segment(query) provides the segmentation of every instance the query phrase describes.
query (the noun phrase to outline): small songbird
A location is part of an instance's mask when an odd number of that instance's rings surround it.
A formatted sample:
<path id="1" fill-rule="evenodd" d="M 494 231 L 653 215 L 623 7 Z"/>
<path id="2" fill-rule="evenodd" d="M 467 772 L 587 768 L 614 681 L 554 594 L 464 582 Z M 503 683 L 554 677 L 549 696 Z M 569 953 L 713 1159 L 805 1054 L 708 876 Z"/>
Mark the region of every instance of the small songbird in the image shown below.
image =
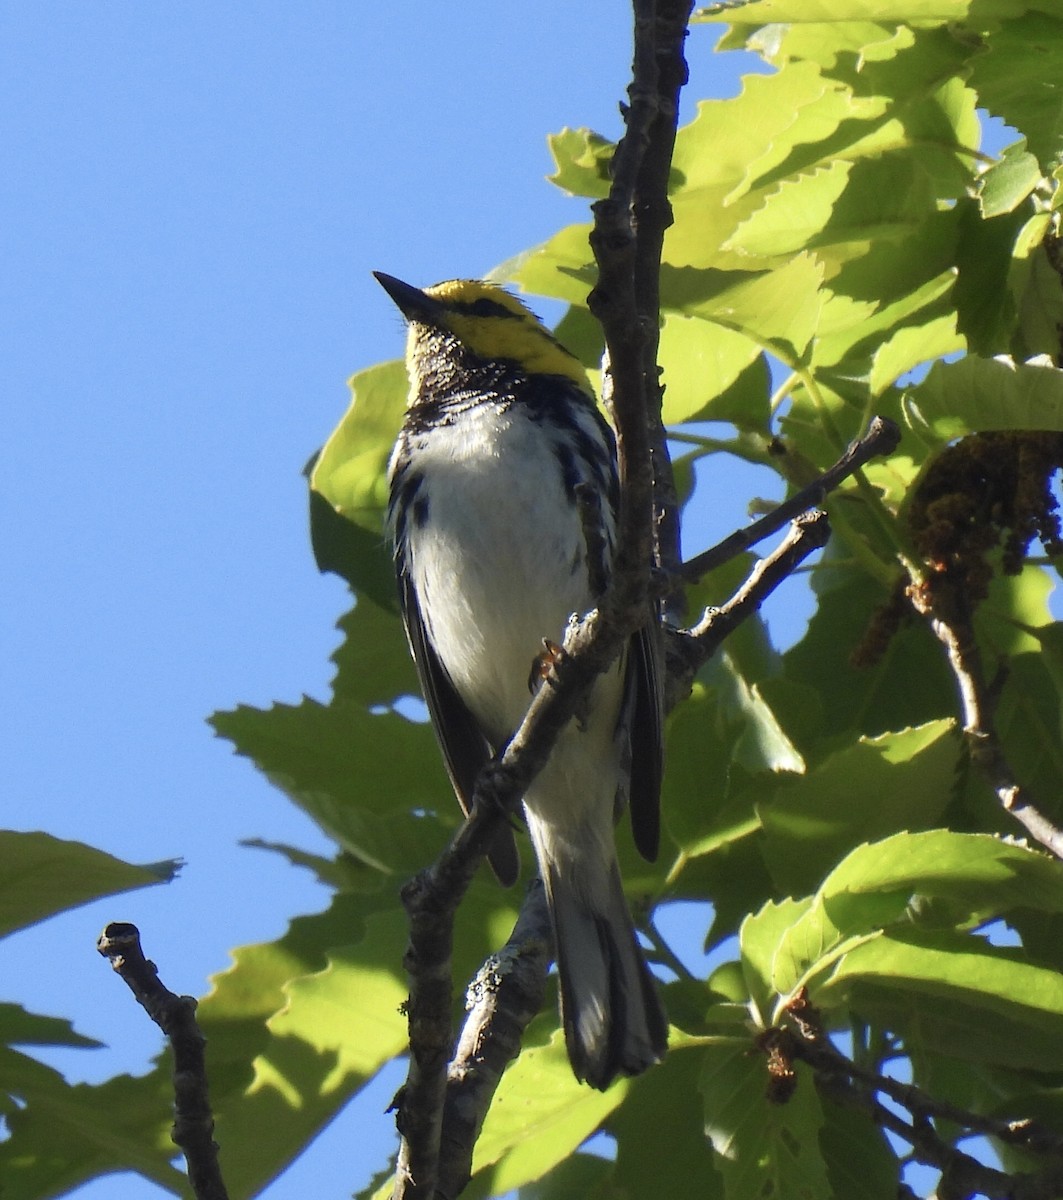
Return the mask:
<path id="1" fill-rule="evenodd" d="M 545 639 L 561 643 L 570 616 L 593 608 L 613 556 L 619 493 L 614 436 L 598 409 L 585 370 L 519 300 L 500 287 L 459 279 L 421 290 L 380 272 L 377 278 L 409 323 L 406 361 L 411 386 L 405 419 L 391 458 L 388 520 L 406 629 L 435 731 L 459 800 L 467 813 L 478 772 L 511 738 L 526 714 Z M 649 619 L 617 663 L 597 680 L 584 709 L 561 733 L 547 764 L 523 797 L 523 808 L 552 915 L 566 1044 L 575 1075 L 602 1090 L 618 1075 L 635 1075 L 659 1060 L 666 1050 L 667 1023 L 625 901 L 614 844 L 614 823 L 629 805 L 636 846 L 650 860 L 658 850 L 662 728 L 655 623 Z M 489 856 L 499 880 L 511 884 L 520 869 L 512 829 L 502 827 Z M 590 538 L 587 513 L 601 513 Z"/>

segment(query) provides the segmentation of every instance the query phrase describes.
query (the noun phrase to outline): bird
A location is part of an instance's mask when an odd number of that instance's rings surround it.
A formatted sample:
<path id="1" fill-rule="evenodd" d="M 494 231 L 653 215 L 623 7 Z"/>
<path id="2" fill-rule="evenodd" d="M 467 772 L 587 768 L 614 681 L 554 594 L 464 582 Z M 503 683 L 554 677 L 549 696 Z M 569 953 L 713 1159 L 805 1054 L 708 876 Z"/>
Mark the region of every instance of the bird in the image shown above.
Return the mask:
<path id="1" fill-rule="evenodd" d="M 536 679 L 543 675 L 543 645 L 556 649 L 572 616 L 592 610 L 608 573 L 616 540 L 619 488 L 614 434 L 598 409 L 586 370 L 518 298 L 501 286 L 462 278 L 420 289 L 382 272 L 373 272 L 407 323 L 406 364 L 410 387 L 404 418 L 390 461 L 387 519 L 404 625 L 432 723 L 457 797 L 468 814 L 479 771 L 508 743 L 527 711 Z M 662 727 L 656 615 L 649 611 L 645 626 L 631 637 L 620 660 L 598 678 L 584 707 L 559 735 L 548 762 L 523 795 L 523 811 L 551 914 L 566 1051 L 577 1079 L 603 1091 L 619 1076 L 636 1076 L 664 1057 L 668 1025 L 652 973 L 640 948 L 619 872 L 613 828 L 625 807 L 630 809 L 635 845 L 651 861 L 658 853 Z M 487 855 L 501 883 L 514 883 L 520 869 L 513 828 L 503 824 Z M 594 537 L 588 536 L 588 512 L 595 514 Z"/>

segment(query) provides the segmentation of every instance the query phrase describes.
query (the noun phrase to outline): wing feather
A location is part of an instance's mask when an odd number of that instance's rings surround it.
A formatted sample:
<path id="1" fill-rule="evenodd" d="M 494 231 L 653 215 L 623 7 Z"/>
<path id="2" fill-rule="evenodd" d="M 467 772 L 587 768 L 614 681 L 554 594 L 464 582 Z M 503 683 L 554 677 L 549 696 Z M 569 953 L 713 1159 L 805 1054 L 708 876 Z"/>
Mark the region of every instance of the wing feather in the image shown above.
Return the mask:
<path id="1" fill-rule="evenodd" d="M 425 627 L 414 586 L 405 568 L 400 564 L 398 575 L 400 605 L 408 640 L 434 728 L 454 790 L 464 813 L 469 815 L 476 778 L 493 756 L 492 749 L 454 687 L 432 644 Z M 511 886 L 519 876 L 520 864 L 513 830 L 508 825 L 499 828 L 487 856 L 495 873 L 503 886 Z"/>
<path id="2" fill-rule="evenodd" d="M 627 724 L 630 741 L 630 779 L 628 796 L 634 841 L 640 853 L 649 861 L 654 861 L 658 855 L 660 836 L 660 793 L 663 768 L 663 697 L 660 680 L 660 635 L 656 615 L 631 638 L 627 659 L 623 721 Z"/>

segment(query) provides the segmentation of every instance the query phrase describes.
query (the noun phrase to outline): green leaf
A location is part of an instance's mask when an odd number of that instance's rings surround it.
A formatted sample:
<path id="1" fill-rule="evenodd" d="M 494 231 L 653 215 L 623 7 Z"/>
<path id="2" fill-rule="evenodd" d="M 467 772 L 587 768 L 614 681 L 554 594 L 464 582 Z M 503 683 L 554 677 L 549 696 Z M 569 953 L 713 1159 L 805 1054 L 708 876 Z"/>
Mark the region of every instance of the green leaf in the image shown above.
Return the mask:
<path id="1" fill-rule="evenodd" d="M 1028 152 L 1025 138 L 1021 138 L 1002 151 L 998 160 L 980 176 L 978 191 L 978 201 L 982 216 L 987 219 L 1014 211 L 1042 181 L 1042 176 L 1036 156 Z"/>
<path id="2" fill-rule="evenodd" d="M 1012 353 L 1016 359 L 1023 361 L 1047 354 L 1053 362 L 1059 347 L 1059 330 L 1063 322 L 1063 291 L 1059 284 L 1059 275 L 1049 253 L 1052 214 L 1037 211 L 1020 231 L 1016 240 L 1007 286 L 1016 311 L 1016 324 L 1012 344 Z"/>
<path id="3" fill-rule="evenodd" d="M 18 1004 L 0 1002 L 0 1045 L 53 1045 L 84 1048 L 99 1048 L 104 1044 L 77 1033 L 69 1021 L 63 1019 L 31 1013 Z"/>
<path id="4" fill-rule="evenodd" d="M 937 318 L 930 318 L 923 324 L 901 327 L 880 346 L 874 355 L 870 384 L 871 394 L 879 395 L 903 376 L 925 362 L 953 353 L 962 348 L 963 342 L 956 329 L 956 315 L 950 312 Z"/>
<path id="5" fill-rule="evenodd" d="M 358 373 L 348 381 L 352 392 L 352 403 L 312 465 L 309 475 L 311 536 L 319 569 L 338 573 L 355 586 L 369 590 L 381 604 L 393 603 L 394 585 L 383 538 L 384 514 L 387 502 L 386 466 L 404 413 L 408 385 L 404 363 L 394 360 Z"/>
<path id="6" fill-rule="evenodd" d="M 737 934 L 743 920 L 775 894 L 777 890 L 765 867 L 757 837 L 737 836 L 722 841 L 718 848 L 694 858 L 682 858 L 678 864 L 681 868 L 671 882 L 672 896 L 678 899 L 709 900 L 713 907 L 713 922 L 704 940 L 707 950 L 717 946 L 730 936 Z"/>
<path id="7" fill-rule="evenodd" d="M 704 1048 L 701 1090 L 704 1101 L 706 1133 L 712 1142 L 728 1200 L 748 1200 L 751 1196 L 776 1200 L 821 1200 L 830 1194 L 825 1165 L 819 1149 L 819 1137 L 823 1124 L 823 1110 L 809 1071 L 797 1063 L 796 1091 L 785 1103 L 774 1103 L 767 1096 L 769 1082 L 764 1053 L 755 1051 L 748 1040 L 719 1039 Z"/>
<path id="8" fill-rule="evenodd" d="M 606 1200 L 615 1195 L 615 1164 L 607 1160 L 588 1153 L 576 1153 L 559 1163 L 541 1178 L 516 1189 L 517 1200 L 569 1200 L 577 1196 L 584 1200 Z"/>
<path id="9" fill-rule="evenodd" d="M 238 753 L 251 757 L 257 766 L 346 851 L 378 870 L 412 873 L 437 856 L 448 830 L 455 828 L 460 814 L 428 724 L 415 724 L 392 712 L 370 713 L 360 706 L 337 700 L 327 706 L 307 698 L 299 706 L 277 705 L 266 711 L 242 706 L 231 712 L 214 714 L 210 721 L 218 733 L 234 742 Z"/>
<path id="10" fill-rule="evenodd" d="M 146 886 L 172 881 L 180 866 L 178 860 L 142 865 L 133 865 L 79 842 L 61 840 L 43 832 L 0 831 L 0 936 L 27 927 L 56 914 L 105 896 L 117 894 Z"/>
<path id="11" fill-rule="evenodd" d="M 1063 743 L 1060 738 L 1061 722 L 1061 697 L 1059 681 L 1051 674 L 1044 654 L 1023 653 L 1008 660 L 1008 681 L 997 705 L 996 722 L 1010 766 L 1024 786 L 1029 789 L 1046 817 L 1057 822 L 1063 817 Z M 1010 819 L 1000 812 L 999 817 L 1010 832 L 1015 828 Z"/>
<path id="12" fill-rule="evenodd" d="M 969 433 L 1000 429 L 1063 430 L 1063 372 L 1048 363 L 1019 363 L 1009 360 L 969 356 L 952 363 L 935 363 L 925 380 L 908 391 L 905 396 L 905 415 L 911 427 L 926 440 L 940 444 Z"/>
<path id="13" fill-rule="evenodd" d="M 761 1028 L 767 1028 L 773 1021 L 775 993 L 773 981 L 777 953 L 787 931 L 806 915 L 812 903 L 811 899 L 788 899 L 780 902 L 770 902 L 744 920 L 740 932 L 740 944 L 742 968 L 746 983 L 756 1008 L 755 1016 Z"/>
<path id="14" fill-rule="evenodd" d="M 197 1016 L 210 1045 L 212 1095 L 218 1108 L 227 1092 L 240 1097 L 252 1079 L 253 1062 L 271 1040 L 267 1021 L 287 1005 L 287 987 L 290 981 L 326 971 L 331 951 L 355 942 L 364 935 L 368 916 L 395 908 L 395 893 L 379 888 L 379 875 L 371 875 L 375 888 L 366 887 L 360 894 L 340 892 L 324 912 L 294 919 L 283 936 L 273 942 L 239 947 L 232 954 L 233 966 L 211 978 L 212 990 L 201 1000 Z M 241 1101 L 223 1101 L 238 1106 Z"/>
<path id="15" fill-rule="evenodd" d="M 882 841 L 857 847 L 825 878 L 807 912 L 784 933 L 774 958 L 771 985 L 783 997 L 811 975 L 830 965 L 847 939 L 866 934 L 903 919 L 916 896 L 946 902 L 949 919 L 956 924 L 987 920 L 1018 906 L 1063 913 L 1063 867 L 1043 854 L 990 835 L 964 834 L 941 829 L 918 833 L 900 833 Z M 944 910 L 939 904 L 935 913 L 941 920 Z"/>
<path id="16" fill-rule="evenodd" d="M 770 76 L 744 77 L 740 94 L 732 99 L 699 103 L 696 119 L 678 131 L 673 159 L 672 200 L 675 222 L 665 237 L 665 261 L 677 266 L 710 267 L 741 271 L 782 264 L 771 260 L 750 260 L 747 254 L 726 244 L 737 228 L 764 202 L 765 193 L 753 184 L 787 158 L 794 146 L 818 141 L 855 113 L 851 92 L 833 80 L 825 79 L 815 65 L 803 63 Z"/>
<path id="17" fill-rule="evenodd" d="M 596 199 L 606 197 L 611 183 L 609 169 L 615 144 L 587 128 L 573 129 L 565 128 L 560 133 L 549 135 L 547 141 L 557 169 L 548 179 L 567 194 Z"/>
<path id="18" fill-rule="evenodd" d="M 389 704 L 402 695 L 420 695 L 420 688 L 400 617 L 393 607 L 383 608 L 365 596 L 360 596 L 353 609 L 340 618 L 339 625 L 345 639 L 332 657 L 338 671 L 331 684 L 334 701 L 370 706 Z"/>
<path id="19" fill-rule="evenodd" d="M 829 559 L 817 580 L 822 580 L 819 602 L 803 639 L 784 656 L 786 678 L 814 691 L 821 699 L 823 731 L 834 734 L 854 731 L 871 735 L 922 724 L 955 712 L 955 685 L 931 632 L 922 624 L 909 623 L 893 636 L 874 666 L 854 667 L 851 657 L 865 636 L 873 612 L 886 601 L 886 593 L 867 576 L 851 567 L 829 565 Z M 912 687 L 912 679 L 919 679 L 919 687 Z"/>
<path id="20" fill-rule="evenodd" d="M 662 815 L 670 835 L 687 855 L 705 854 L 732 837 L 743 837 L 760 825 L 750 806 L 734 816 L 721 804 L 726 793 L 734 746 L 741 730 L 729 729 L 720 712 L 715 695 L 700 684 L 695 684 L 692 695 L 670 715 L 667 728 L 668 768 L 664 776 L 662 792 Z"/>
<path id="21" fill-rule="evenodd" d="M 815 332 L 824 298 L 821 293 L 823 266 L 810 256 L 804 254 L 795 256 L 778 269 L 753 275 L 743 272 L 698 271 L 688 268 L 662 268 L 661 281 L 662 304 L 708 320 L 741 334 L 758 346 L 774 349 L 788 363 L 799 361 Z"/>
<path id="22" fill-rule="evenodd" d="M 382 528 L 382 516 L 387 503 L 386 467 L 405 407 L 408 385 L 405 366 L 399 359 L 359 372 L 348 381 L 353 396 L 349 408 L 315 460 L 309 485 L 347 519 L 378 535 Z"/>
<path id="23" fill-rule="evenodd" d="M 976 627 L 982 651 L 991 664 L 995 659 L 1006 661 L 1023 654 L 1037 654 L 1044 646 L 1037 634 L 1052 623 L 1050 601 L 1055 585 L 1053 578 L 1043 568 L 1027 563 L 1017 575 L 995 575 L 991 581 L 988 596 L 976 615 Z"/>
<path id="24" fill-rule="evenodd" d="M 900 829 L 928 828 L 938 823 L 950 799 L 960 750 L 952 720 L 940 720 L 918 727 L 873 738 L 863 737 L 828 757 L 812 771 L 777 788 L 772 799 L 757 806 L 766 836 L 764 854 L 781 888 L 799 894 L 814 889 L 828 869 L 859 843 L 884 837 Z"/>
<path id="25" fill-rule="evenodd" d="M 573 1076 L 561 1035 L 556 1033 L 546 1045 L 527 1045 L 503 1077 L 475 1148 L 470 1196 L 501 1195 L 542 1176 L 549 1169 L 568 1158 L 622 1102 L 631 1084 L 623 1079 L 603 1094 L 578 1083 Z"/>
<path id="26" fill-rule="evenodd" d="M 757 25 L 774 22 L 837 23 L 855 21 L 882 22 L 938 22 L 962 20 L 970 6 L 970 0 L 723 0 L 699 11 L 698 20 Z"/>
<path id="27" fill-rule="evenodd" d="M 767 356 L 761 352 L 738 376 L 728 387 L 708 400 L 703 410 L 690 416 L 690 420 L 731 422 L 740 430 L 763 434 L 768 431 L 770 418 L 771 374 Z M 664 405 L 668 406 L 667 392 Z M 722 327 L 716 326 L 717 330 L 722 332 Z"/>
<path id="28" fill-rule="evenodd" d="M 589 243 L 590 225 L 582 224 L 565 227 L 546 242 L 511 259 L 497 267 L 494 273 L 500 280 L 507 280 L 536 295 L 554 297 L 575 306 L 585 306 L 588 293 L 596 282 L 597 272 Z"/>
<path id="29" fill-rule="evenodd" d="M 187 1182 L 185 1174 L 170 1163 L 176 1152 L 169 1136 L 173 1118 L 173 1093 L 169 1067 L 140 1078 L 121 1076 L 99 1085 L 69 1085 L 53 1070 L 8 1048 L 0 1048 L 0 1087 L 21 1099 L 4 1113 L 8 1136 L 0 1142 L 0 1176 L 3 1180 L 3 1200 L 33 1200 L 61 1196 L 89 1180 L 118 1171 L 135 1171 L 174 1194 L 182 1194 Z"/>
<path id="30" fill-rule="evenodd" d="M 1063 1069 L 1063 1052 L 1057 1019 L 1054 1026 L 1031 1024 L 1024 1013 L 1009 1015 L 989 1013 L 979 997 L 963 998 L 958 989 L 944 996 L 939 992 L 908 987 L 886 986 L 871 978 L 854 981 L 847 991 L 847 1007 L 865 1020 L 892 1031 L 910 1048 L 914 1060 L 925 1054 L 949 1060 L 972 1075 L 972 1063 L 980 1070 L 991 1067 L 1010 1072 L 1032 1072 L 1036 1077 Z"/>
<path id="31" fill-rule="evenodd" d="M 962 232 L 957 248 L 958 277 L 956 281 L 955 300 L 959 330 L 967 337 L 969 351 L 987 357 L 1008 350 L 1016 318 L 1016 305 L 1008 284 L 1017 239 L 1026 219 L 1026 212 L 1007 212 L 986 220 L 972 200 L 960 204 Z"/>
<path id="32" fill-rule="evenodd" d="M 837 162 L 799 177 L 785 180 L 767 196 L 764 202 L 736 231 L 726 248 L 765 258 L 794 254 L 815 244 L 832 217 L 835 207 L 848 186 L 852 163 Z M 871 230 L 865 236 L 861 240 L 870 240 Z"/>
<path id="33" fill-rule="evenodd" d="M 760 347 L 743 334 L 704 320 L 670 313 L 665 318 L 660 335 L 659 361 L 663 370 L 662 381 L 665 387 L 663 417 L 666 424 L 673 425 L 695 420 L 730 419 L 718 413 L 713 401 L 724 394 L 760 356 Z M 764 428 L 769 417 L 766 391 L 757 412 L 744 413 L 744 424 Z"/>
<path id="34" fill-rule="evenodd" d="M 704 1200 L 717 1200 L 723 1196 L 722 1182 L 716 1171 L 711 1147 L 705 1137 L 704 1122 L 692 1098 L 697 1093 L 703 1058 L 699 1048 L 673 1048 L 663 1062 L 634 1081 L 623 1104 L 609 1117 L 608 1128 L 618 1139 L 616 1175 L 629 1196 L 680 1196 L 695 1193 Z"/>
<path id="35" fill-rule="evenodd" d="M 824 1123 L 820 1133 L 820 1146 L 827 1168 L 830 1185 L 827 1195 L 833 1200 L 895 1200 L 900 1194 L 900 1165 L 882 1129 L 876 1125 L 869 1114 L 847 1104 L 835 1103 L 828 1097 L 823 1097 Z"/>
<path id="36" fill-rule="evenodd" d="M 1046 12 L 1031 11 L 1002 22 L 987 40 L 986 53 L 973 59 L 971 80 L 985 108 L 1025 136 L 1028 149 L 1037 158 L 1045 174 L 1051 173 L 1063 156 L 1063 100 L 1060 96 L 1058 84 L 1063 72 L 1063 20 Z"/>
<path id="37" fill-rule="evenodd" d="M 757 684 L 751 684 L 726 650 L 713 660 L 705 674 L 718 690 L 722 707 L 730 720 L 740 724 L 741 733 L 734 749 L 734 760 L 751 772 L 803 774 L 806 764 Z"/>
<path id="38" fill-rule="evenodd" d="M 996 949 L 973 935 L 894 931 L 861 945 L 844 959 L 832 984 L 818 990 L 815 1001 L 824 1009 L 842 1003 L 865 1019 L 896 1032 L 918 1054 L 922 1052 L 1017 1071 L 1053 1072 L 1063 1068 L 1063 1025 L 1057 1013 L 1063 999 L 1059 973 L 1026 963 L 1019 952 Z"/>
<path id="39" fill-rule="evenodd" d="M 372 901 L 361 903 L 357 921 L 350 921 L 354 900 L 339 901 L 325 918 L 302 918 L 281 942 L 238 951 L 236 966 L 216 980 L 215 990 L 200 1007 L 201 1021 L 211 1049 L 212 1068 L 211 1087 L 220 1144 L 224 1145 L 226 1180 L 234 1195 L 252 1195 L 280 1172 L 368 1080 L 406 1045 L 405 1021 L 399 1011 L 408 991 L 400 960 L 407 926 L 392 896 L 391 911 L 372 914 Z"/>

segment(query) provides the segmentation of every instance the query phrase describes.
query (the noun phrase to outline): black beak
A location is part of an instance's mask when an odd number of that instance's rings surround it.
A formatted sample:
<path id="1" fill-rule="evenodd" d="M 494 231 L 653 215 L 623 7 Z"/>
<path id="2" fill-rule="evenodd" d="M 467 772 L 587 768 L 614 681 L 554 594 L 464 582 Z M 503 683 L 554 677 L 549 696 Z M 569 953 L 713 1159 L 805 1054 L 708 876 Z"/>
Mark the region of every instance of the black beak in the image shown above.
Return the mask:
<path id="1" fill-rule="evenodd" d="M 416 321 L 429 324 L 438 324 L 442 306 L 438 302 L 419 289 L 383 272 L 375 271 L 371 272 L 409 322 Z"/>

